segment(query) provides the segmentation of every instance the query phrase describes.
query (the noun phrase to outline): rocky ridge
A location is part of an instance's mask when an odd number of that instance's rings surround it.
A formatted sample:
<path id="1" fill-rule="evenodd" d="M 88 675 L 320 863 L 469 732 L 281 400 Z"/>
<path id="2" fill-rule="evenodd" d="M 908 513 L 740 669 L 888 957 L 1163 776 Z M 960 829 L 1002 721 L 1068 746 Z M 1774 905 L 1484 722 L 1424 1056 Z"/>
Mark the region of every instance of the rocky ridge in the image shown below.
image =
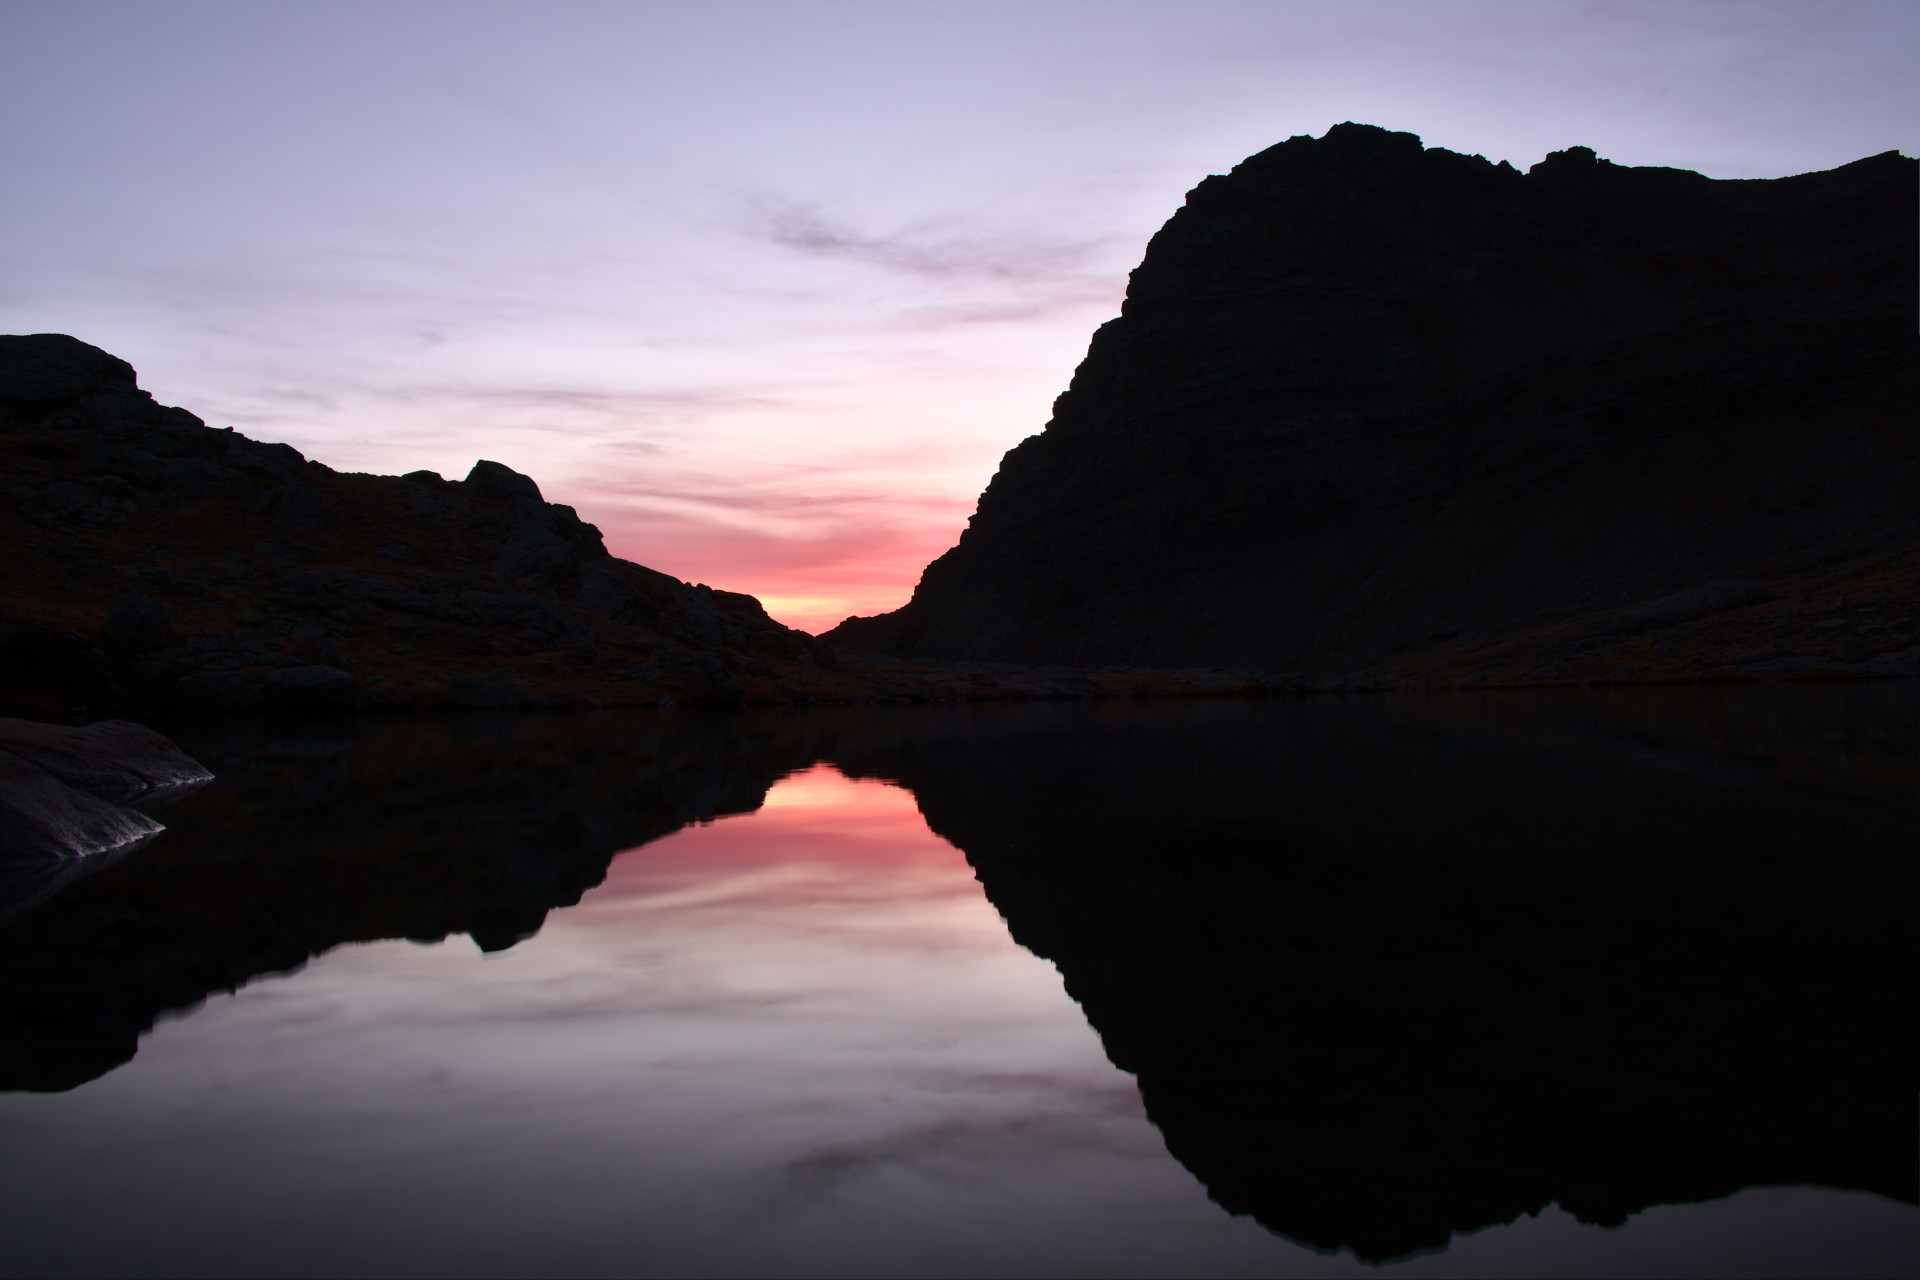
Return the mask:
<path id="1" fill-rule="evenodd" d="M 1915 308 L 1916 161 L 1891 152 L 1826 172 L 1766 181 L 1717 181 L 1686 171 L 1615 166 L 1582 147 L 1555 153 L 1526 173 L 1370 126 L 1343 124 L 1321 138 L 1295 137 L 1201 183 L 1149 245 L 1120 317 L 1100 329 L 1044 432 L 1009 451 L 957 546 L 929 565 L 910 603 L 887 616 L 849 619 L 823 639 L 911 659 L 1247 667 L 1314 684 L 1526 683 L 1910 674 L 1920 663 L 1920 353 Z"/>

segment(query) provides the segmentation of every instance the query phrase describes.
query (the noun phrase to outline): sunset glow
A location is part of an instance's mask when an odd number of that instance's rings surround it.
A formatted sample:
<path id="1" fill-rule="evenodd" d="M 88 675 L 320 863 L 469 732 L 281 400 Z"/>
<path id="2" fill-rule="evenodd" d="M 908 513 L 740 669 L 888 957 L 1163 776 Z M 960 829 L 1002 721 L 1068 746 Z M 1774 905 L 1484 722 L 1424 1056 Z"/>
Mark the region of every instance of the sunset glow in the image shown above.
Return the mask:
<path id="1" fill-rule="evenodd" d="M 602 527 L 614 552 L 689 581 L 758 595 L 777 619 L 811 630 L 903 603 L 926 562 L 953 544 L 1004 451 L 1043 428 L 1096 326 L 1115 315 L 1149 238 L 1197 182 L 1280 140 L 1352 119 L 1417 132 L 1430 144 L 1527 165 L 1574 143 L 1625 164 L 1682 166 L 1729 178 L 1818 170 L 1919 141 L 1912 6 L 1503 4 L 896 6 L 657 5 L 141 6 L 11 5 L 0 88 L 18 128 L 2 144 L 15 183 L 0 219 L 0 330 L 69 333 L 131 361 L 156 397 L 266 441 L 286 441 L 337 469 L 463 475 L 478 457 L 506 462 Z"/>

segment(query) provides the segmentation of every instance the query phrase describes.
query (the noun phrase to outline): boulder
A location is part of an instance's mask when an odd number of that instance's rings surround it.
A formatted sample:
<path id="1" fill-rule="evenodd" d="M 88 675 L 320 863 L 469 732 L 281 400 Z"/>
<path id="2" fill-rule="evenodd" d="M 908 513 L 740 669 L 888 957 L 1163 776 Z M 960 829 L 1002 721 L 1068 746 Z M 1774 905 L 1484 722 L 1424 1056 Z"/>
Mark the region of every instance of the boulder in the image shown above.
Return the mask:
<path id="1" fill-rule="evenodd" d="M 312 487 L 302 482 L 296 481 L 271 489 L 255 504 L 254 515 L 280 528 L 320 532 L 330 527 L 332 522 L 322 498 Z"/>
<path id="2" fill-rule="evenodd" d="M 264 680 L 276 704 L 292 709 L 350 709 L 358 703 L 361 690 L 354 678 L 346 672 L 328 665 L 308 665 L 276 669 L 265 673 Z"/>
<path id="3" fill-rule="evenodd" d="M 170 702 L 184 710 L 227 712 L 268 710 L 275 704 L 265 685 L 238 671 L 206 671 L 187 676 L 179 680 L 170 690 Z"/>
<path id="4" fill-rule="evenodd" d="M 616 619 L 626 617 L 636 601 L 635 591 L 620 577 L 612 572 L 598 571 L 584 575 L 581 588 L 571 602 L 575 607 L 600 616 Z"/>
<path id="5" fill-rule="evenodd" d="M 78 482 L 62 481 L 48 486 L 42 496 L 46 505 L 56 511 L 67 513 L 74 513 L 96 505 L 100 501 L 101 494 L 90 486 Z"/>
<path id="6" fill-rule="evenodd" d="M 529 691 L 495 676 L 480 679 L 457 677 L 449 683 L 448 706 L 457 710 L 488 710 L 525 709 L 540 705 L 540 699 Z"/>
<path id="7" fill-rule="evenodd" d="M 486 460 L 478 460 L 463 482 L 471 492 L 487 497 L 505 499 L 524 497 L 542 501 L 540 490 L 533 479 L 502 464 Z"/>
<path id="8" fill-rule="evenodd" d="M 142 654 L 173 645 L 174 637 L 170 614 L 165 605 L 143 594 L 130 593 L 118 601 L 109 617 L 106 629 L 106 638 L 109 644 L 125 654 Z"/>

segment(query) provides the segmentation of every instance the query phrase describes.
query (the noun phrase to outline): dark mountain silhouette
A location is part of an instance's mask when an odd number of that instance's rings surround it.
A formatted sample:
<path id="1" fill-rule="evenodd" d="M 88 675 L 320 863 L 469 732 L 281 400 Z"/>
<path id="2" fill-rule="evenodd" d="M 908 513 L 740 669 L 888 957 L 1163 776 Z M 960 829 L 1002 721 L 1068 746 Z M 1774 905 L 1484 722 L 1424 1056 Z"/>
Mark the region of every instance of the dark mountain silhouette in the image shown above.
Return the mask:
<path id="1" fill-rule="evenodd" d="M 1914 634 L 1815 631 L 1795 618 L 1877 595 L 1912 614 L 1920 587 L 1920 339 L 1916 339 L 1916 162 L 1893 151 L 1821 173 L 1764 181 L 1715 181 L 1685 170 L 1618 167 L 1576 146 L 1522 172 L 1367 125 L 1341 124 L 1323 138 L 1295 137 L 1201 183 L 1150 243 L 1119 318 L 1101 327 L 1045 431 L 1009 451 L 957 546 L 929 565 L 906 607 L 827 632 L 832 644 L 917 658 L 1242 666 L 1319 678 L 1473 674 L 1539 680 L 1643 675 L 1720 675 L 1914 668 Z"/>
<path id="2" fill-rule="evenodd" d="M 42 711 L 75 703 L 239 711 L 425 705 L 526 705 L 587 700 L 742 700 L 753 685 L 764 698 L 833 662 L 811 638 L 774 623 L 752 597 L 692 585 L 609 555 L 598 530 L 566 506 L 544 502 L 535 481 L 497 462 L 479 461 L 463 482 L 420 471 L 401 478 L 339 473 L 283 444 L 266 444 L 153 401 L 126 362 L 64 334 L 0 336 L 0 470 L 11 473 L 0 517 L 20 555 L 0 636 L 8 705 Z"/>
<path id="3" fill-rule="evenodd" d="M 1394 699 L 676 713 L 670 717 L 368 718 L 355 723 L 197 722 L 177 736 L 217 781 L 175 808 L 155 843 L 0 928 L 0 1089 L 72 1089 L 129 1060 L 155 1018 L 352 941 L 468 933 L 485 949 L 511 946 L 603 878 L 612 855 L 703 817 L 753 810 L 778 778 L 821 759 L 910 787 L 933 829 L 960 847 L 1019 942 L 1056 963 L 1115 1063 L 1134 1074 L 1169 1147 L 1225 1208 L 1313 1246 L 1387 1258 L 1557 1202 L 1592 1222 L 1762 1184 L 1813 1183 L 1914 1200 L 1920 1023 L 1913 777 L 1918 688 L 1904 681 L 1852 690 L 1709 688 Z"/>

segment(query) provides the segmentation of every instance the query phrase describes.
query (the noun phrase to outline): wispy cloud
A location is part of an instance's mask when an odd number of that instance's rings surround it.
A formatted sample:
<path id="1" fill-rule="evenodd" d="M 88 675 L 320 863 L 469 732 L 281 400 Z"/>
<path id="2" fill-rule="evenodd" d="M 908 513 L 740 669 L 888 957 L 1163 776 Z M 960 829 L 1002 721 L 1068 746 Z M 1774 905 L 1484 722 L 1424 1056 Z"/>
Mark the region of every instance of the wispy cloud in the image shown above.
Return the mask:
<path id="1" fill-rule="evenodd" d="M 753 202 L 748 225 L 750 233 L 806 256 L 871 266 L 886 271 L 940 280 L 972 279 L 1017 283 L 1048 281 L 1084 273 L 1110 241 L 1103 238 L 1042 238 L 996 231 L 982 218 L 957 213 L 924 218 L 887 232 L 864 231 L 847 218 L 832 215 L 820 205 L 762 195 Z"/>

